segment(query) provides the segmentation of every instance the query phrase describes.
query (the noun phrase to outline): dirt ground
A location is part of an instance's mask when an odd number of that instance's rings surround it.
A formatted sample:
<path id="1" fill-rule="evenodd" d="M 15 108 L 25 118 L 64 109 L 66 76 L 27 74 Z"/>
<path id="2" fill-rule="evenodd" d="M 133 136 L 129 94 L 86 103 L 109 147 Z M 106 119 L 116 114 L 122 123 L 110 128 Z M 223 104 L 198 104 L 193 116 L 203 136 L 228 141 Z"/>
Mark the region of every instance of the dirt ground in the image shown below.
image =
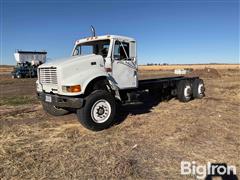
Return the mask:
<path id="1" fill-rule="evenodd" d="M 238 69 L 205 70 L 195 70 L 193 75 L 200 75 L 204 80 L 206 88 L 206 97 L 186 103 L 182 103 L 175 99 L 159 102 L 150 101 L 143 105 L 122 107 L 117 118 L 118 122 L 115 126 L 100 132 L 92 132 L 82 127 L 73 113 L 62 117 L 53 117 L 44 112 L 35 95 L 35 79 L 11 79 L 9 74 L 0 74 L 0 175 L 0 179 L 103 179 L 120 179 L 124 178 L 133 179 L 195 179 L 195 176 L 186 176 L 180 175 L 180 161 L 194 161 L 200 165 L 204 165 L 208 162 L 214 163 L 225 163 L 236 166 L 239 178 L 240 166 L 240 108 L 240 73 Z M 141 73 L 141 78 L 156 77 L 165 74 L 158 71 L 145 71 Z"/>

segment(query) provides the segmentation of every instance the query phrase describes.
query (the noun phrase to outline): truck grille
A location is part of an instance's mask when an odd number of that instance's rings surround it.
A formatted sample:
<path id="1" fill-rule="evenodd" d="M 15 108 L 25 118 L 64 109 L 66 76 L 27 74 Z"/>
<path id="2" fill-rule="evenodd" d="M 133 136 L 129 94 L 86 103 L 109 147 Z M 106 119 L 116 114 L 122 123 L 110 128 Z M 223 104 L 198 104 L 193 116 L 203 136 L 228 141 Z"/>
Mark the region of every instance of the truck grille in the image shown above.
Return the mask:
<path id="1" fill-rule="evenodd" d="M 51 67 L 49 68 L 40 68 L 39 71 L 39 79 L 40 83 L 45 84 L 57 84 L 57 68 L 55 67 Z"/>

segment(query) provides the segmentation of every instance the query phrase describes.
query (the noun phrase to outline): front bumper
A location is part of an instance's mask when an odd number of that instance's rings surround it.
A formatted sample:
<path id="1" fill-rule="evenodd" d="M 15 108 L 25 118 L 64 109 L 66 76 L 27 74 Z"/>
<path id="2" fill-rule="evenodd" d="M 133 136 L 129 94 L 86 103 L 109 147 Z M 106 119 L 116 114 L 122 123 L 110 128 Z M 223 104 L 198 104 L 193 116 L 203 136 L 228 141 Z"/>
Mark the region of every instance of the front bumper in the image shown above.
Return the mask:
<path id="1" fill-rule="evenodd" d="M 77 109 L 83 107 L 84 101 L 84 99 L 83 98 L 75 97 L 69 97 L 57 95 L 50 94 L 41 92 L 37 92 L 37 95 L 38 99 L 44 102 L 52 104 L 54 106 L 62 108 L 75 108 Z M 47 101 L 46 100 L 46 96 L 47 96 L 49 100 L 49 96 L 51 100 L 51 102 Z"/>

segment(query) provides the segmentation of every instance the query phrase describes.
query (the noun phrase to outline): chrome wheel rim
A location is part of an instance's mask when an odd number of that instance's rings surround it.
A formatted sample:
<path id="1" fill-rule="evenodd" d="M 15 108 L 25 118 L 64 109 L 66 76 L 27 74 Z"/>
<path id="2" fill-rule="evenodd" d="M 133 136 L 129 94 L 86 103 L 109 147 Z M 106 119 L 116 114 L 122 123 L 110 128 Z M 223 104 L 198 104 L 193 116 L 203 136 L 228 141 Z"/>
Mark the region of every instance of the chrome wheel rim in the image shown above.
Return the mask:
<path id="1" fill-rule="evenodd" d="M 204 90 L 204 85 L 203 84 L 199 84 L 198 89 L 198 94 L 201 95 L 203 94 Z"/>
<path id="2" fill-rule="evenodd" d="M 94 122 L 99 123 L 103 123 L 107 121 L 111 114 L 111 107 L 110 103 L 107 100 L 101 99 L 97 101 L 96 101 L 92 107 L 91 110 L 91 117 Z"/>
<path id="3" fill-rule="evenodd" d="M 191 89 L 190 85 L 187 85 L 184 89 L 184 95 L 186 98 L 190 98 L 191 94 Z"/>

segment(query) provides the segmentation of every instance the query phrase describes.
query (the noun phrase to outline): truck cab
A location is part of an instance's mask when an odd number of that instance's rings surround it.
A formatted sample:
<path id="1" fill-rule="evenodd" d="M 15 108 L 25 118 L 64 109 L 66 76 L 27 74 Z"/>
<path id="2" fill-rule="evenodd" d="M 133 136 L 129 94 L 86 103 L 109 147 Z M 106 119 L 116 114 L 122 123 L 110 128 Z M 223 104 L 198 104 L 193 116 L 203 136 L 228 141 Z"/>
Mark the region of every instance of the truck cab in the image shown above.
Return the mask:
<path id="1" fill-rule="evenodd" d="M 44 110 L 50 114 L 56 116 L 64 115 L 70 112 L 74 111 L 83 126 L 91 130 L 97 131 L 105 129 L 114 124 L 114 118 L 116 110 L 116 104 L 122 104 L 128 102 L 136 102 L 142 93 L 148 92 L 148 94 L 160 94 L 165 90 L 169 91 L 172 95 L 177 96 L 180 101 L 186 102 L 192 99 L 192 97 L 201 98 L 204 96 L 204 85 L 202 80 L 197 77 L 169 77 L 157 79 L 142 80 L 138 80 L 137 67 L 137 58 L 136 41 L 132 38 L 124 36 L 110 35 L 98 36 L 94 36 L 81 39 L 76 41 L 70 57 L 48 62 L 38 67 L 37 94 L 42 103 Z"/>
<path id="2" fill-rule="evenodd" d="M 39 78 L 37 82 L 38 92 L 44 91 L 50 93 L 62 95 L 73 96 L 84 94 L 89 84 L 97 79 L 106 79 L 114 89 L 120 89 L 137 88 L 138 84 L 137 71 L 136 41 L 132 38 L 123 36 L 109 35 L 101 36 L 90 37 L 78 40 L 76 42 L 72 51 L 71 57 L 44 64 L 39 67 Z M 67 90 L 75 86 L 79 86 L 79 91 L 72 92 Z"/>

